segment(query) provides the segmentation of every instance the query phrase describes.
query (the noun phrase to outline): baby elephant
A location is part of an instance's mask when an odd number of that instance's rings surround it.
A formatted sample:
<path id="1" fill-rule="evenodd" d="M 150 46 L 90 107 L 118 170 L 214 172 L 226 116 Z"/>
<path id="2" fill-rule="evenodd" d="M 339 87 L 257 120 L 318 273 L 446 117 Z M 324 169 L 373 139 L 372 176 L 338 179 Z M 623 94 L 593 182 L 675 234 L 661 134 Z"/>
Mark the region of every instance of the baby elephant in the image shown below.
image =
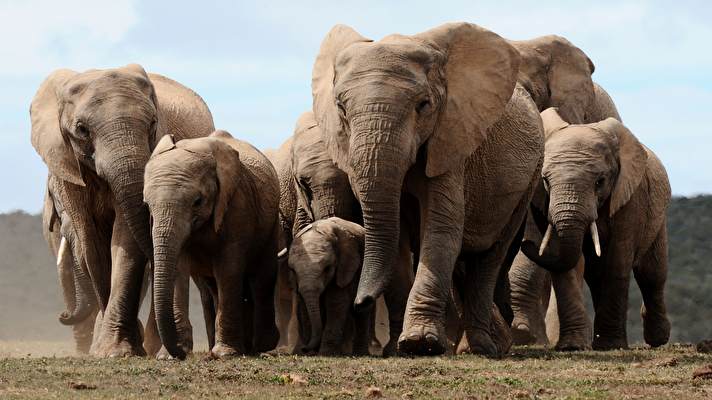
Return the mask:
<path id="1" fill-rule="evenodd" d="M 215 343 L 211 351 L 215 357 L 223 357 L 270 350 L 275 347 L 279 337 L 275 322 L 273 297 L 277 270 L 277 243 L 279 189 L 276 173 L 266 157 L 249 144 L 235 139 L 224 131 L 215 131 L 209 137 L 181 140 L 175 144 L 171 136 L 162 137 L 146 166 L 144 196 L 150 210 L 154 253 L 153 293 L 158 331 L 164 346 L 173 357 L 184 359 L 185 351 L 178 345 L 174 311 L 174 284 L 179 270 L 189 270 L 192 276 L 207 282 L 216 306 Z"/>
<path id="2" fill-rule="evenodd" d="M 349 353 L 356 355 L 369 355 L 371 313 L 355 313 L 352 306 L 357 290 L 362 262 L 365 230 L 360 225 L 335 217 L 312 222 L 295 235 L 289 251 L 288 261 L 293 285 L 299 296 L 299 311 L 298 315 L 301 343 L 302 349 L 295 348 L 296 353 L 318 353 L 322 355 L 335 355 Z"/>
<path id="3" fill-rule="evenodd" d="M 671 195 L 667 174 L 659 159 L 647 148 L 620 122 L 612 118 L 592 124 L 570 125 L 561 119 L 554 107 L 541 113 L 546 135 L 542 190 L 533 199 L 532 215 L 543 238 L 529 240 L 529 228 L 521 249 L 530 259 L 551 271 L 557 298 L 561 331 L 558 348 L 567 349 L 586 348 L 581 341 L 587 336 L 582 318 L 585 314 L 580 285 L 575 284 L 574 269 L 582 255 L 585 263 L 584 277 L 591 291 L 595 311 L 593 349 L 601 350 L 627 348 L 626 327 L 629 282 L 632 271 L 643 296 L 642 314 L 645 341 L 652 346 L 659 346 L 668 342 L 670 330 L 664 299 L 664 289 L 667 273 L 667 248 L 666 211 Z"/>

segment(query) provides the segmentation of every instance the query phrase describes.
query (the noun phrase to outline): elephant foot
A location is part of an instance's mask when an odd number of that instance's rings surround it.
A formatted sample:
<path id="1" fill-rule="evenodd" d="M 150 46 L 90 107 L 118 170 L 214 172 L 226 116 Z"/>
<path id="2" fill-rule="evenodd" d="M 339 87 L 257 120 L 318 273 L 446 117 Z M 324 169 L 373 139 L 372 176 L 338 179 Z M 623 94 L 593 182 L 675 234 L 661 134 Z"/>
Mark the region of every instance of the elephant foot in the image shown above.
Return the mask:
<path id="1" fill-rule="evenodd" d="M 243 355 L 245 351 L 241 351 L 235 347 L 225 344 L 226 343 L 217 342 L 213 348 L 212 347 L 211 353 L 215 358 L 222 359 L 227 359 L 232 358 Z"/>
<path id="2" fill-rule="evenodd" d="M 704 340 L 698 343 L 696 347 L 696 350 L 701 353 L 712 353 L 712 340 L 707 339 L 709 340 Z"/>
<path id="3" fill-rule="evenodd" d="M 275 325 L 268 332 L 255 335 L 254 344 L 254 352 L 260 353 L 270 351 L 276 348 L 278 344 L 280 338 L 280 334 Z"/>
<path id="4" fill-rule="evenodd" d="M 523 322 L 519 322 L 515 320 L 512 326 L 512 335 L 514 344 L 519 345 L 531 345 L 536 344 L 537 340 L 536 336 L 532 333 L 530 328 L 527 324 Z"/>
<path id="5" fill-rule="evenodd" d="M 435 325 L 423 323 L 414 323 L 408 327 L 403 329 L 398 341 L 398 351 L 404 354 L 413 355 L 440 355 L 445 353 L 447 346 L 446 336 L 444 333 L 444 329 L 440 329 Z"/>
<path id="6" fill-rule="evenodd" d="M 591 350 L 591 345 L 589 341 L 585 338 L 585 335 L 581 334 L 562 334 L 560 337 L 558 342 L 555 347 L 555 350 L 565 352 L 582 351 Z"/>
<path id="7" fill-rule="evenodd" d="M 479 329 L 474 329 L 470 332 L 467 332 L 464 338 L 460 342 L 456 354 L 475 354 L 493 358 L 501 358 L 502 354 L 489 333 Z"/>
<path id="8" fill-rule="evenodd" d="M 645 342 L 653 348 L 661 346 L 667 343 L 669 339 L 671 326 L 669 321 L 666 315 L 659 315 L 655 317 L 643 314 L 644 338 Z"/>
<path id="9" fill-rule="evenodd" d="M 386 345 L 387 346 L 383 347 L 382 352 L 381 352 L 383 357 L 393 357 L 398 355 L 398 338 L 392 337 Z"/>
<path id="10" fill-rule="evenodd" d="M 105 342 L 97 346 L 93 355 L 105 358 L 122 358 L 134 356 L 146 356 L 146 353 L 141 345 L 133 344 L 127 339 L 116 341 Z"/>
<path id="11" fill-rule="evenodd" d="M 611 338 L 596 336 L 593 341 L 592 346 L 593 350 L 605 351 L 623 349 L 628 349 L 627 339 L 623 338 Z"/>

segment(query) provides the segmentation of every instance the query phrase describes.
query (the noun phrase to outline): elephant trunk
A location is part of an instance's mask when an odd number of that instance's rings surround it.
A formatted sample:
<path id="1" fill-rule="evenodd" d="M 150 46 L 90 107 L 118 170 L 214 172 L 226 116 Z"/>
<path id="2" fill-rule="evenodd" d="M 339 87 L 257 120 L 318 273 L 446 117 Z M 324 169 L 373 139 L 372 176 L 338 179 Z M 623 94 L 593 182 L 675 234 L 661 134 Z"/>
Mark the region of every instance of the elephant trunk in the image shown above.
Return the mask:
<path id="1" fill-rule="evenodd" d="M 305 291 L 302 295 L 310 325 L 310 332 L 309 341 L 302 350 L 306 353 L 318 351 L 320 346 L 323 328 L 320 306 L 320 294 L 316 291 Z"/>
<path id="2" fill-rule="evenodd" d="M 154 244 L 154 269 L 153 286 L 154 308 L 159 335 L 163 344 L 171 356 L 183 360 L 186 356 L 185 352 L 178 344 L 178 336 L 174 311 L 174 290 L 177 274 L 177 263 L 180 250 L 188 234 L 188 229 L 180 226 L 175 219 L 177 213 L 171 206 L 167 205 L 153 210 L 154 216 L 153 234 Z"/>
<path id="3" fill-rule="evenodd" d="M 92 281 L 84 271 L 80 264 L 80 260 L 76 257 L 71 256 L 71 254 L 80 254 L 76 248 L 76 244 L 74 240 L 68 240 L 63 236 L 61 240 L 60 248 L 58 252 L 58 264 L 68 262 L 72 262 L 72 272 L 74 288 L 74 306 L 71 312 L 68 310 L 61 313 L 58 320 L 64 325 L 74 325 L 80 323 L 90 316 L 97 306 L 97 302 Z M 66 245 L 69 241 L 69 246 Z"/>
<path id="4" fill-rule="evenodd" d="M 146 128 L 138 128 L 138 123 L 121 120 L 107 123 L 104 128 L 108 133 L 97 135 L 102 138 L 102 143 L 97 145 L 97 161 L 101 160 L 101 165 L 97 166 L 99 174 L 107 180 L 114 196 L 117 211 L 124 219 L 132 235 L 143 252 L 150 260 L 152 252 L 148 211 L 143 202 L 144 172 L 146 164 L 150 156 L 150 150 L 148 142 L 148 132 L 141 134 L 137 133 L 138 129 L 146 130 Z"/>
<path id="5" fill-rule="evenodd" d="M 399 132 L 382 132 L 372 130 L 355 134 L 356 140 L 350 145 L 355 156 L 351 161 L 353 170 L 358 172 L 353 184 L 363 212 L 363 225 L 366 231 L 363 267 L 354 304 L 357 311 L 365 311 L 370 309 L 389 284 L 398 256 L 398 244 L 400 236 L 400 206 L 401 192 L 407 167 L 403 161 L 407 159 L 402 150 L 395 142 Z M 390 126 L 382 121 L 378 126 Z M 385 142 L 376 138 L 388 138 Z"/>

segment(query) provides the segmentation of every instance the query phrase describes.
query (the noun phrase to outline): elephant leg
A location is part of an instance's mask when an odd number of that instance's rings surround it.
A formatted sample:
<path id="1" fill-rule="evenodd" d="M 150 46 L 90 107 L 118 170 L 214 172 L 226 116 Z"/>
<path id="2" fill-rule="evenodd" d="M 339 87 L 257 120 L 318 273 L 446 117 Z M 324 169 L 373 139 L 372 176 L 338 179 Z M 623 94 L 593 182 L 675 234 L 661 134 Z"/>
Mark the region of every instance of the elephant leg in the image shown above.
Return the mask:
<path id="1" fill-rule="evenodd" d="M 447 348 L 447 337 L 445 329 L 445 312 L 451 291 L 453 270 L 462 245 L 464 222 L 464 211 L 463 168 L 458 171 L 452 171 L 440 176 L 428 179 L 424 196 L 419 196 L 421 223 L 421 252 L 416 277 L 408 298 L 402 333 L 398 343 L 399 350 L 408 354 L 430 355 L 443 354 Z"/>
<path id="2" fill-rule="evenodd" d="M 291 298 L 292 300 L 291 290 L 289 286 L 289 271 L 286 262 L 279 262 L 278 266 L 277 287 L 276 285 L 275 296 L 276 321 L 280 337 L 278 344 L 278 348 L 288 346 L 289 342 L 289 329 L 291 320 L 290 320 L 292 309 Z"/>
<path id="3" fill-rule="evenodd" d="M 582 287 L 584 264 L 584 260 L 582 256 L 576 267 L 569 271 L 562 273 L 551 273 L 552 281 L 557 305 L 556 309 L 559 323 L 559 329 L 558 340 L 556 346 L 556 350 L 563 351 L 569 351 L 586 350 L 591 348 L 590 327 L 584 304 Z"/>
<path id="4" fill-rule="evenodd" d="M 595 309 L 594 328 L 594 335 L 592 346 L 594 350 L 628 349 L 626 325 L 629 287 L 632 261 L 632 253 L 628 257 L 612 254 L 606 258 L 606 264 L 599 283 L 597 304 Z"/>
<path id="5" fill-rule="evenodd" d="M 104 357 L 120 357 L 136 355 L 145 356 L 138 317 L 141 293 L 147 259 L 134 239 L 122 217 L 117 214 L 112 233 L 111 255 L 112 265 L 111 288 L 107 309 L 104 315 L 96 349 L 96 355 Z"/>
<path id="6" fill-rule="evenodd" d="M 375 318 L 375 307 L 371 312 L 365 313 L 352 313 L 354 322 L 354 333 L 352 349 L 352 354 L 355 356 L 367 356 L 371 354 L 369 350 L 371 342 L 374 336 L 373 322 Z"/>
<path id="7" fill-rule="evenodd" d="M 277 254 L 276 243 L 274 249 L 270 248 L 260 264 L 251 282 L 254 315 L 253 334 L 253 349 L 257 352 L 264 352 L 272 350 L 276 348 L 279 341 L 280 334 L 277 328 L 275 321 L 274 294 L 277 281 L 277 261 L 274 255 Z"/>
<path id="8" fill-rule="evenodd" d="M 72 326 L 73 336 L 76 346 L 77 352 L 81 354 L 88 354 L 90 350 L 93 341 L 95 320 L 98 312 L 98 307 L 93 310 L 93 312 L 86 319 Z"/>
<path id="9" fill-rule="evenodd" d="M 201 277 L 195 276 L 194 281 L 199 290 L 201 299 L 201 303 L 208 342 L 208 348 L 211 349 L 215 346 L 215 330 L 216 308 L 215 295 L 217 291 L 216 283 L 214 279 L 200 276 Z"/>
<path id="10" fill-rule="evenodd" d="M 158 330 L 155 315 L 155 311 L 153 299 L 151 295 L 151 304 L 144 332 L 144 337 L 143 346 L 148 356 L 155 357 L 162 348 L 162 344 Z"/>
<path id="11" fill-rule="evenodd" d="M 347 325 L 351 316 L 351 306 L 353 298 L 347 289 L 331 286 L 326 289 L 323 296 L 324 300 L 324 313 L 321 315 L 325 315 L 324 326 L 319 350 L 319 354 L 332 356 L 341 354 L 342 347 L 345 347 L 345 340 L 346 336 L 353 336 L 353 332 L 347 332 Z M 364 312 L 363 314 L 367 319 L 370 312 Z M 353 326 L 353 323 L 349 324 Z"/>
<path id="12" fill-rule="evenodd" d="M 643 320 L 645 342 L 652 347 L 657 347 L 667 343 L 670 335 L 670 323 L 667 316 L 664 294 L 664 290 L 667 274 L 667 235 L 665 223 L 647 254 L 642 259 L 640 265 L 634 268 L 634 276 L 642 294 L 643 302 L 641 309 L 641 316 Z"/>
<path id="13" fill-rule="evenodd" d="M 514 317 L 512 324 L 512 331 L 514 343 L 518 345 L 528 345 L 533 344 L 548 345 L 545 322 L 543 300 L 548 298 L 551 287 L 549 272 L 526 257 L 523 253 L 519 251 L 509 272 L 511 291 L 511 300 Z"/>
<path id="14" fill-rule="evenodd" d="M 246 296 L 250 295 L 245 291 L 246 285 L 244 274 L 244 267 L 240 265 L 230 265 L 231 263 L 242 264 L 244 258 L 236 255 L 236 257 L 228 256 L 223 257 L 226 261 L 214 269 L 217 286 L 217 307 L 215 329 L 215 343 L 210 352 L 218 358 L 226 358 L 246 354 L 248 350 L 246 343 L 245 327 L 246 323 Z"/>
<path id="15" fill-rule="evenodd" d="M 399 256 L 397 265 L 390 283 L 384 294 L 384 300 L 388 311 L 389 331 L 389 341 L 383 349 L 382 354 L 385 357 L 395 356 L 397 352 L 397 346 L 399 338 L 403 330 L 403 322 L 409 295 L 414 279 L 412 266 L 413 264 L 410 245 L 411 241 L 405 221 L 401 220 L 401 233 L 399 241 Z"/>
<path id="16" fill-rule="evenodd" d="M 501 267 L 495 288 L 494 297 L 494 301 L 498 308 L 500 314 L 509 327 L 514 319 L 511 296 L 511 284 L 509 278 L 509 272 L 514 260 L 519 252 L 519 250 L 524 234 L 524 225 L 523 223 L 510 245 L 505 258 Z"/>

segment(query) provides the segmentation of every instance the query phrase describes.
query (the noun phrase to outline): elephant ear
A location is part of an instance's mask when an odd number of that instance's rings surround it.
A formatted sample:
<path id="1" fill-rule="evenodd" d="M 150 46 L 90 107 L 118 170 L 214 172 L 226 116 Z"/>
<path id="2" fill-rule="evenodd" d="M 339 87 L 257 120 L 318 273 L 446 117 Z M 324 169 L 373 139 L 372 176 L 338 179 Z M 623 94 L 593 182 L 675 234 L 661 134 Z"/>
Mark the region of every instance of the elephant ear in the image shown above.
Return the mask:
<path id="1" fill-rule="evenodd" d="M 594 64 L 584 52 L 563 37 L 552 35 L 545 38 L 551 45 L 551 57 L 548 72 L 548 78 L 550 94 L 550 105 L 560 107 L 560 113 L 569 123 L 584 124 L 585 112 L 594 100 L 594 89 L 591 77 L 595 69 Z"/>
<path id="2" fill-rule="evenodd" d="M 352 283 L 358 271 L 361 269 L 363 256 L 365 235 L 365 229 L 359 225 L 342 219 L 337 217 L 332 217 L 327 220 L 334 223 L 336 227 L 335 229 L 338 242 L 338 267 L 336 273 L 336 283 L 338 287 L 343 288 Z"/>
<path id="3" fill-rule="evenodd" d="M 471 155 L 486 139 L 488 129 L 503 116 L 505 108 L 513 93 L 519 68 L 520 57 L 516 49 L 500 36 L 476 25 L 467 23 L 449 23 L 417 35 L 414 37 L 429 42 L 446 54 L 447 59 L 444 69 L 446 85 L 446 99 L 440 115 L 439 123 L 428 143 L 426 173 L 428 177 L 437 176 L 464 164 L 465 159 Z"/>
<path id="4" fill-rule="evenodd" d="M 550 135 L 569 126 L 570 124 L 562 119 L 558 112 L 558 108 L 552 107 L 541 112 L 541 116 L 545 134 L 545 139 L 549 139 Z"/>
<path id="5" fill-rule="evenodd" d="M 617 179 L 611 195 L 610 206 L 610 215 L 611 217 L 627 203 L 637 189 L 646 173 L 648 157 L 647 150 L 627 128 L 617 120 L 613 118 L 609 118 L 594 125 L 598 128 L 617 137 L 619 146 L 619 159 L 620 167 Z"/>
<path id="6" fill-rule="evenodd" d="M 242 164 L 239 157 L 239 152 L 228 144 L 227 142 L 218 138 L 227 139 L 233 137 L 225 131 L 215 131 L 209 136 L 216 139 L 212 145 L 212 150 L 216 165 L 216 172 L 218 185 L 217 196 L 215 202 L 213 215 L 215 232 L 219 232 L 230 203 L 235 193 L 238 183 L 238 177 L 242 169 Z"/>
<path id="7" fill-rule="evenodd" d="M 335 25 L 327 34 L 322 43 L 313 67 L 312 78 L 313 109 L 315 119 L 321 128 L 326 147 L 335 164 L 342 169 L 347 167 L 346 156 L 348 152 L 348 138 L 337 107 L 335 97 L 333 92 L 335 75 L 334 68 L 337 56 L 343 49 L 357 42 L 371 42 L 371 40 L 362 36 L 353 29 L 345 25 Z"/>
<path id="8" fill-rule="evenodd" d="M 61 99 L 61 92 L 69 81 L 79 73 L 66 69 L 59 69 L 50 74 L 40 86 L 33 99 L 30 106 L 31 128 L 31 143 L 43 160 L 52 174 L 65 181 L 81 186 L 86 186 L 81 173 L 79 163 L 74 154 L 71 145 L 62 133 L 60 125 Z"/>
<path id="9" fill-rule="evenodd" d="M 158 143 L 152 153 L 154 156 L 171 150 L 176 148 L 173 135 L 169 134 L 163 136 Z"/>

